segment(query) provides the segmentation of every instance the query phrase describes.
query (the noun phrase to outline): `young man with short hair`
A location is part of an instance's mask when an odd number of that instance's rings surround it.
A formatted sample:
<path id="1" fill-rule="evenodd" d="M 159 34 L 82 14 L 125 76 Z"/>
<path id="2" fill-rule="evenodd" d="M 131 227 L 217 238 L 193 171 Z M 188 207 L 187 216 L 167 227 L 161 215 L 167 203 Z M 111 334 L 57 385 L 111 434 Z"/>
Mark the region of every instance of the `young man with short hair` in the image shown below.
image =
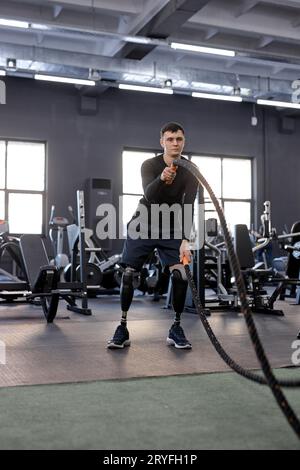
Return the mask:
<path id="1" fill-rule="evenodd" d="M 147 160 L 142 164 L 141 172 L 144 194 L 135 213 L 127 226 L 128 232 L 122 255 L 122 263 L 127 265 L 122 277 L 121 289 L 120 293 L 122 314 L 121 323 L 117 328 L 113 337 L 108 343 L 108 349 L 119 349 L 130 345 L 129 334 L 127 327 L 127 313 L 131 304 L 134 291 L 133 282 L 150 254 L 156 248 L 163 266 L 168 266 L 171 273 L 172 285 L 172 303 L 175 314 L 174 322 L 169 331 L 166 343 L 180 349 L 188 349 L 192 347 L 185 335 L 180 323 L 185 301 L 187 286 L 187 280 L 182 261 L 184 255 L 191 261 L 191 254 L 189 244 L 189 238 L 192 226 L 193 212 L 193 204 L 196 196 L 198 184 L 194 177 L 184 167 L 173 167 L 173 161 L 180 158 L 185 142 L 185 133 L 183 128 L 180 124 L 172 122 L 162 126 L 160 142 L 164 153 Z M 170 209 L 168 218 L 160 217 L 159 212 L 163 209 Z M 174 212 L 174 208 L 179 210 Z"/>

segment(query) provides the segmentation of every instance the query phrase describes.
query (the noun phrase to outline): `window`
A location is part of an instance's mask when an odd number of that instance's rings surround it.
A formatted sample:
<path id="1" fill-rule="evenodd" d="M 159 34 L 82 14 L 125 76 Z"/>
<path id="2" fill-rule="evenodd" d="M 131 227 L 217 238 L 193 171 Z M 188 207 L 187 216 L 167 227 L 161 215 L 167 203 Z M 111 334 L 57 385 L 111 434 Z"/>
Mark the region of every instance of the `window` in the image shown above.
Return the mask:
<path id="1" fill-rule="evenodd" d="M 7 220 L 9 224 L 9 229 L 11 234 L 35 233 L 39 234 L 43 232 L 43 223 L 45 195 L 45 156 L 46 150 L 45 143 L 33 142 L 26 142 L 6 140 L 0 140 L 0 218 Z"/>
<path id="2" fill-rule="evenodd" d="M 250 229 L 251 217 L 252 179 L 252 170 L 251 159 L 232 158 L 222 157 L 192 156 L 191 159 L 197 166 L 212 188 L 222 207 L 230 230 L 232 230 L 234 225 L 239 223 L 246 224 Z M 206 190 L 204 193 L 205 201 L 205 218 L 218 218 L 213 205 Z"/>
<path id="3" fill-rule="evenodd" d="M 223 208 L 228 225 L 231 231 L 234 225 L 240 223 L 245 223 L 250 229 L 251 217 L 252 193 L 252 164 L 251 159 L 231 157 L 190 155 L 185 155 L 185 157 L 191 159 L 199 168 L 201 172 L 212 188 L 220 204 Z M 145 159 L 152 158 L 160 152 L 148 152 L 127 150 L 123 152 L 123 196 L 122 200 L 123 222 L 123 235 L 126 235 L 126 225 L 132 216 L 137 207 L 139 201 L 143 194 L 141 178 L 141 165 Z M 213 204 L 206 190 L 204 191 L 205 205 L 205 219 L 212 218 L 218 218 Z M 197 204 L 195 207 L 195 217 L 197 217 Z"/>
<path id="4" fill-rule="evenodd" d="M 123 224 L 123 236 L 126 236 L 126 225 L 130 220 L 136 209 L 139 201 L 143 195 L 143 192 L 141 176 L 141 166 L 144 161 L 155 156 L 156 152 L 123 151 L 122 160 L 123 188 L 122 206 Z"/>

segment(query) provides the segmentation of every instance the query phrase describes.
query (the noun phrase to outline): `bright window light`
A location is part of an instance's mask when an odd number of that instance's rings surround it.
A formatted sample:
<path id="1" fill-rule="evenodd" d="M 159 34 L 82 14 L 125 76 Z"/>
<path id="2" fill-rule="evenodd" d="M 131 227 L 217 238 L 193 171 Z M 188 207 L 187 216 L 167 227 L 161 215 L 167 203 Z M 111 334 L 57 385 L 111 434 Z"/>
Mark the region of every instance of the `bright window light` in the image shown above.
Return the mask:
<path id="1" fill-rule="evenodd" d="M 8 217 L 10 232 L 18 234 L 23 233 L 38 234 L 42 233 L 42 229 L 43 199 L 41 194 L 15 193 L 9 193 L 8 208 Z"/>
<path id="2" fill-rule="evenodd" d="M 205 211 L 204 215 L 205 219 L 206 220 L 210 218 L 214 218 L 217 219 L 219 225 L 219 218 L 216 211 L 215 212 L 214 206 L 212 203 L 207 200 L 205 200 Z M 196 228 L 198 225 L 198 203 L 194 205 L 194 227 Z M 221 206 L 221 202 L 219 199 L 218 201 Z"/>
<path id="3" fill-rule="evenodd" d="M 263 105 L 279 107 L 290 108 L 296 109 L 300 109 L 300 103 L 285 102 L 272 100 L 268 100 L 258 99 L 257 102 L 258 105 Z"/>
<path id="4" fill-rule="evenodd" d="M 223 158 L 223 198 L 242 199 L 251 199 L 251 162 L 249 159 Z"/>
<path id="5" fill-rule="evenodd" d="M 143 194 L 143 191 L 141 175 L 141 166 L 144 161 L 155 156 L 155 153 L 149 152 L 127 151 L 123 151 L 122 158 L 123 189 L 122 206 L 123 236 L 126 236 L 127 225 L 134 213 Z"/>
<path id="6" fill-rule="evenodd" d="M 55 82 L 64 83 L 74 84 L 91 86 L 95 86 L 95 81 L 90 80 L 80 79 L 65 77 L 46 75 L 40 74 L 35 74 L 34 77 L 35 79 L 39 80 Z"/>
<path id="7" fill-rule="evenodd" d="M 155 153 L 145 152 L 124 151 L 122 157 L 123 189 L 123 193 L 138 194 L 143 194 L 143 190 L 141 176 L 141 166 L 144 161 L 155 156 Z"/>
<path id="8" fill-rule="evenodd" d="M 123 229 L 123 236 L 126 236 L 127 230 L 127 225 L 128 223 L 131 219 L 138 206 L 139 200 L 141 199 L 142 195 L 126 195 L 126 194 L 122 196 L 122 207 Z"/>
<path id="9" fill-rule="evenodd" d="M 0 219 L 2 219 L 2 221 L 5 217 L 5 195 L 4 191 L 0 191 Z"/>
<path id="10" fill-rule="evenodd" d="M 222 179 L 221 174 L 221 159 L 216 157 L 212 157 L 192 156 L 191 161 L 196 164 L 200 171 L 208 182 L 217 197 L 221 197 L 221 183 Z M 208 192 L 204 189 L 204 197 L 209 198 Z"/>
<path id="11" fill-rule="evenodd" d="M 219 218 L 213 203 L 207 200 L 206 202 L 205 200 L 205 220 L 208 220 L 209 218 L 213 218 L 217 219 L 219 225 Z M 219 198 L 218 201 L 221 207 L 222 205 L 221 201 Z"/>
<path id="12" fill-rule="evenodd" d="M 250 202 L 243 202 L 245 201 L 238 202 L 224 201 L 224 207 L 225 217 L 228 224 L 230 230 L 233 231 L 234 225 L 239 224 L 246 224 L 249 230 L 250 228 L 250 221 L 251 207 Z"/>
<path id="13" fill-rule="evenodd" d="M 125 84 L 119 84 L 119 88 L 121 89 L 128 90 L 137 91 L 148 92 L 157 93 L 173 95 L 173 90 L 169 88 L 161 88 L 155 87 L 141 86 Z"/>
<path id="14" fill-rule="evenodd" d="M 5 76 L 6 75 L 6 71 L 4 70 L 0 70 L 0 76 Z"/>
<path id="15" fill-rule="evenodd" d="M 7 189 L 29 190 L 42 191 L 44 190 L 45 167 L 45 144 L 41 143 L 35 143 L 17 142 L 9 141 L 7 148 Z"/>
<path id="16" fill-rule="evenodd" d="M 5 185 L 5 143 L 4 141 L 0 141 L 0 189 L 4 189 Z"/>
<path id="17" fill-rule="evenodd" d="M 224 56 L 233 57 L 236 55 L 235 51 L 231 50 L 213 48 L 194 45 L 172 42 L 171 44 L 171 48 L 175 49 L 188 51 L 193 52 L 197 52 L 216 55 L 220 55 Z"/>
<path id="18" fill-rule="evenodd" d="M 197 92 L 193 92 L 192 95 L 193 97 L 198 98 L 211 99 L 216 100 L 220 100 L 237 102 L 241 102 L 243 101 L 242 97 L 238 96 L 220 95 L 216 94 L 202 93 Z"/>
<path id="19" fill-rule="evenodd" d="M 30 23 L 21 21 L 13 20 L 9 20 L 0 18 L 0 26 L 4 26 L 22 28 L 29 28 L 29 24 Z"/>

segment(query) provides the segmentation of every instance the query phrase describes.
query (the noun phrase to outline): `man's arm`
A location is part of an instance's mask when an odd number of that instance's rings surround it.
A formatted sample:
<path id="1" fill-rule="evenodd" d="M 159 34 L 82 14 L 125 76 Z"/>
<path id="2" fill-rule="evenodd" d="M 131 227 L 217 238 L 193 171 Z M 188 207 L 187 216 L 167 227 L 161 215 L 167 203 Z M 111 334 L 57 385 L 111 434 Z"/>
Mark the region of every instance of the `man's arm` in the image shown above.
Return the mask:
<path id="1" fill-rule="evenodd" d="M 142 165 L 141 170 L 142 182 L 145 198 L 150 202 L 154 201 L 157 197 L 161 189 L 165 183 L 161 178 L 161 173 L 157 176 L 150 161 L 146 160 Z"/>

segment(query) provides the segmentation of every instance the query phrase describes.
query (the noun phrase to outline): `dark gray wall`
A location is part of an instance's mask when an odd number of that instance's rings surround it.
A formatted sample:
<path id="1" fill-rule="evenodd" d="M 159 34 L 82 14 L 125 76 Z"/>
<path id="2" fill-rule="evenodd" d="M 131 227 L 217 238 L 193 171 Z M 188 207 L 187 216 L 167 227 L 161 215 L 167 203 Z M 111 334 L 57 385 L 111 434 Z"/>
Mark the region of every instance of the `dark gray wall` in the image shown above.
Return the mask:
<path id="1" fill-rule="evenodd" d="M 57 213 L 66 214 L 69 203 L 75 205 L 75 190 L 83 187 L 87 177 L 112 178 L 115 204 L 122 189 L 121 155 L 123 147 L 159 148 L 159 129 L 166 122 L 172 120 L 181 122 L 186 129 L 187 137 L 186 150 L 191 152 L 254 157 L 255 174 L 254 189 L 255 204 L 254 221 L 263 208 L 262 203 L 266 198 L 272 201 L 273 221 L 280 231 L 285 223 L 289 225 L 295 220 L 300 218 L 299 209 L 300 191 L 299 187 L 300 160 L 297 154 L 300 142 L 298 119 L 294 134 L 284 134 L 279 132 L 278 119 L 279 115 L 276 110 L 257 110 L 258 127 L 251 127 L 252 104 L 225 103 L 207 100 L 199 100 L 184 96 L 166 96 L 136 93 L 110 89 L 99 97 L 99 112 L 93 116 L 83 116 L 78 112 L 79 90 L 72 86 L 51 84 L 23 79 L 7 78 L 7 105 L 0 105 L 0 138 L 10 138 L 44 140 L 48 142 L 48 183 L 47 194 L 48 208 L 54 203 L 57 207 Z M 120 243 L 115 243 L 114 250 L 120 249 Z M 233 184 L 235 179 L 239 175 L 233 175 Z"/>

